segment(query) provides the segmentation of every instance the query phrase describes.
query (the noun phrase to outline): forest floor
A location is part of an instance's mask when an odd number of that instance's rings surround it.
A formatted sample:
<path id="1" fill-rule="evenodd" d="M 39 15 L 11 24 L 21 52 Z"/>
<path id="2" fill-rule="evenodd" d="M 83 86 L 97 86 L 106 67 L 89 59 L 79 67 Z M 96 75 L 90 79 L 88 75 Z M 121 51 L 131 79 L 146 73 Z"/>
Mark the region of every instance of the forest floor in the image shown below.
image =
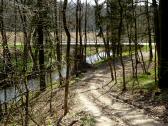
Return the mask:
<path id="1" fill-rule="evenodd" d="M 70 83 L 69 94 L 69 111 L 65 117 L 61 118 L 63 114 L 64 91 L 64 87 L 60 88 L 56 87 L 53 85 L 51 94 L 51 88 L 48 87 L 46 91 L 37 96 L 30 101 L 29 112 L 30 126 L 38 125 L 42 126 L 168 126 L 168 100 L 163 99 L 163 95 L 168 99 L 167 94 L 161 92 L 159 93 L 155 86 L 146 91 L 141 83 L 134 85 L 134 91 L 131 90 L 132 85 L 129 84 L 131 77 L 132 73 L 131 60 L 129 57 L 125 57 L 124 60 L 126 76 L 127 86 L 128 90 L 122 93 L 122 68 L 119 60 L 116 61 L 116 71 L 117 77 L 118 82 L 111 81 L 111 74 L 107 63 L 102 63 L 98 65 L 93 67 L 93 69 L 89 69 L 86 73 L 82 73 L 79 78 L 72 79 Z M 15 110 L 16 112 L 15 116 L 8 117 L 13 119 L 12 124 L 13 126 L 13 122 L 21 123 L 22 120 L 19 115 L 17 117 L 16 115 L 23 110 Z M 138 73 L 140 76 L 143 72 L 140 64 L 138 64 Z M 148 52 L 143 52 L 145 60 L 149 59 L 148 58 Z M 145 82 L 151 80 L 150 75 L 146 75 Z M 154 77 L 152 77 L 152 83 L 149 82 L 148 86 L 153 85 Z M 154 64 L 151 64 L 149 71 L 154 68 Z M 12 108 L 11 111 L 14 115 L 14 111 Z"/>

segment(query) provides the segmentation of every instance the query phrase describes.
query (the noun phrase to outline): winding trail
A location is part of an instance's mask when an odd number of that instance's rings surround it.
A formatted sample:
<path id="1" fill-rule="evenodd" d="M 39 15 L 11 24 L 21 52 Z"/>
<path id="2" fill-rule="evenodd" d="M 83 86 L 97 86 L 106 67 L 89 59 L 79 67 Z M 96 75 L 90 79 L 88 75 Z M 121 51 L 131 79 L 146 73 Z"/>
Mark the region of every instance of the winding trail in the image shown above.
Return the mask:
<path id="1" fill-rule="evenodd" d="M 120 100 L 116 99 L 113 95 L 108 95 L 111 94 L 107 91 L 110 91 L 111 86 L 107 84 L 110 80 L 110 73 L 105 73 L 105 69 L 104 71 L 98 70 L 100 71 L 95 70 L 97 71 L 95 72 L 90 73 L 91 77 L 87 77 L 82 80 L 78 82 L 79 86 L 76 90 L 76 94 L 77 94 L 75 98 L 77 104 L 75 105 L 75 109 L 78 111 L 84 111 L 92 115 L 96 121 L 96 122 L 95 126 L 167 126 L 160 122 L 146 114 L 145 114 L 143 109 L 139 109 Z M 105 93 L 108 92 L 108 94 Z"/>
<path id="2" fill-rule="evenodd" d="M 85 74 L 84 78 L 77 82 L 77 86 L 75 91 L 76 93 L 74 100 L 75 105 L 74 106 L 74 110 L 72 111 L 84 111 L 94 117 L 95 121 L 96 121 L 95 126 L 168 126 L 168 125 L 158 121 L 156 117 L 152 117 L 151 115 L 146 113 L 144 109 L 140 109 L 121 100 L 116 98 L 120 92 L 112 92 L 112 90 L 111 90 L 115 84 L 114 82 L 111 82 L 111 75 L 110 71 L 106 65 L 101 67 L 100 67 L 94 71 L 92 70 L 86 73 Z M 131 63 L 129 58 L 125 58 L 127 59 L 124 59 L 125 65 L 125 71 L 128 77 L 129 75 L 130 77 L 132 68 L 130 67 Z M 121 65 L 120 63 L 116 63 L 116 71 L 117 77 L 121 77 L 122 75 L 122 70 Z M 145 58 L 149 57 L 148 56 L 148 52 L 143 52 Z M 142 69 L 140 65 L 139 64 L 140 69 L 138 69 L 138 71 L 142 71 Z"/>

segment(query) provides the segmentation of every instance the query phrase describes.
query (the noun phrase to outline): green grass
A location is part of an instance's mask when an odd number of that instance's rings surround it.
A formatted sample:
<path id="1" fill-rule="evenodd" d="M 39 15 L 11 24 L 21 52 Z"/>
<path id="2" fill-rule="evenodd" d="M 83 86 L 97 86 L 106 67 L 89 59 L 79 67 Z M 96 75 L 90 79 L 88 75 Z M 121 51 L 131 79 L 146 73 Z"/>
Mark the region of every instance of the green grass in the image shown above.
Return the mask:
<path id="1" fill-rule="evenodd" d="M 143 73 L 139 74 L 137 80 L 135 78 L 129 77 L 126 78 L 127 85 L 127 89 L 130 90 L 134 90 L 134 91 L 138 90 L 142 90 L 147 93 L 148 92 L 153 92 L 158 91 L 157 81 L 155 84 L 155 74 L 154 69 L 152 69 L 148 72 L 150 72 L 150 75 L 145 73 Z M 119 81 L 120 83 L 119 88 L 122 88 L 122 78 L 120 78 Z M 137 81 L 138 79 L 138 83 Z"/>

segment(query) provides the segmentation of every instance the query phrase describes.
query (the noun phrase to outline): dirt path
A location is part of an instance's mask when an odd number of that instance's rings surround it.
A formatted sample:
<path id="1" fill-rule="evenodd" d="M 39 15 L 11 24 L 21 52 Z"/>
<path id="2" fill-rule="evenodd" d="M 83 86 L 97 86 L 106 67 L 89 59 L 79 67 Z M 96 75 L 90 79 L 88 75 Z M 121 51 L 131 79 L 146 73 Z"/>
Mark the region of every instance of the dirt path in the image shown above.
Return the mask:
<path id="1" fill-rule="evenodd" d="M 76 94 L 75 101 L 76 105 L 75 106 L 75 110 L 73 111 L 85 111 L 85 112 L 90 114 L 94 117 L 96 121 L 95 126 L 166 126 L 155 119 L 145 114 L 143 109 L 139 109 L 122 101 L 117 99 L 111 95 L 109 95 L 110 86 L 108 84 L 110 81 L 110 73 L 105 70 L 96 70 L 96 72 L 87 73 L 92 77 L 88 76 L 79 82 L 79 86 L 76 90 L 77 96 Z M 108 92 L 108 94 L 105 93 Z"/>
<path id="2" fill-rule="evenodd" d="M 116 98 L 117 97 L 113 97 L 116 96 L 120 93 L 118 92 L 112 92 L 111 88 L 113 88 L 114 82 L 111 82 L 111 75 L 109 69 L 107 65 L 103 66 L 105 67 L 100 67 L 94 71 L 90 71 L 86 73 L 85 74 L 84 78 L 78 82 L 77 81 L 77 86 L 75 91 L 76 93 L 74 100 L 75 105 L 72 109 L 73 112 L 79 112 L 83 111 L 94 117 L 95 121 L 95 125 L 91 125 L 92 126 L 167 126 L 167 125 L 160 122 L 154 117 L 152 117 L 143 110 L 136 107 Z M 131 63 L 130 61 L 127 57 L 124 62 L 125 62 L 125 70 L 128 77 L 131 73 Z M 116 63 L 117 75 L 117 77 L 122 76 L 122 71 L 120 63 Z M 148 57 L 148 53 L 144 53 L 144 57 Z M 142 72 L 142 68 L 138 69 L 139 72 Z M 78 126 L 80 125 L 75 125 Z"/>

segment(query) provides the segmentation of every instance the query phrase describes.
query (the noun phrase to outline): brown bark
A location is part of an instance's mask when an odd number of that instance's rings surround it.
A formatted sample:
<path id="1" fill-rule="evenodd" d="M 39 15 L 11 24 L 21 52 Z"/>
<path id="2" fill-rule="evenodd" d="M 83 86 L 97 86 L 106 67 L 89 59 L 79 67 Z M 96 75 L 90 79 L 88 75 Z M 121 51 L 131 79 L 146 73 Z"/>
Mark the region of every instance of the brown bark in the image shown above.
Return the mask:
<path id="1" fill-rule="evenodd" d="M 159 13 L 160 17 L 160 60 L 159 75 L 160 73 L 159 78 L 159 87 L 162 89 L 167 89 L 168 87 L 168 83 L 167 85 L 168 79 L 168 60 L 167 49 L 168 45 L 167 41 L 168 25 L 168 1 L 166 0 L 160 0 L 160 5 L 159 7 L 160 11 L 160 15 Z"/>
<path id="2" fill-rule="evenodd" d="M 38 58 L 39 62 L 40 76 L 40 91 L 44 91 L 46 89 L 45 74 L 44 59 L 44 42 L 43 44 L 44 39 L 44 35 L 43 30 L 44 30 L 43 26 L 44 24 L 43 25 L 44 21 L 43 22 L 44 15 L 43 17 L 44 9 L 43 11 L 44 7 L 43 8 L 44 4 L 43 6 L 44 2 L 43 4 L 44 1 L 42 0 L 38 0 L 37 3 L 38 8 L 39 10 L 38 15 L 39 13 L 38 17 L 39 16 L 38 20 L 37 29 L 38 38 L 37 42 L 38 40 L 39 54 L 39 60 Z"/>
<path id="3" fill-rule="evenodd" d="M 57 59 L 58 63 L 57 67 L 59 75 L 59 82 L 61 86 L 62 84 L 62 82 L 63 78 L 61 72 L 61 58 L 62 60 L 61 55 L 61 42 L 59 38 L 58 23 L 58 10 L 57 3 L 58 5 L 57 0 L 54 0 L 55 15 L 55 34 L 54 32 L 55 36 L 56 47 Z"/>
<path id="4" fill-rule="evenodd" d="M 74 67 L 76 76 L 78 76 L 78 40 L 79 26 L 79 0 L 77 0 L 76 11 L 76 40 L 75 49 L 75 53 L 74 57 L 75 55 L 75 59 L 74 62 L 75 60 Z"/>
<path id="5" fill-rule="evenodd" d="M 71 40 L 70 33 L 67 26 L 66 16 L 67 2 L 69 1 L 65 0 L 64 0 L 63 7 L 63 25 L 67 38 L 67 43 L 66 58 L 67 68 L 66 72 L 66 76 L 65 89 L 64 105 L 64 115 L 66 115 L 68 111 L 68 101 L 69 87 L 69 79 L 70 65 L 70 44 Z"/>
<path id="6" fill-rule="evenodd" d="M 122 46 L 120 41 L 121 39 L 122 28 L 123 20 L 123 8 L 121 4 L 121 1 L 119 0 L 118 3 L 119 1 L 120 13 L 120 19 L 118 33 L 118 40 L 119 50 L 120 48 L 119 52 L 121 64 L 123 73 L 122 72 L 123 76 L 123 87 L 122 91 L 125 91 L 126 89 L 125 73 L 125 67 L 122 54 Z"/>

